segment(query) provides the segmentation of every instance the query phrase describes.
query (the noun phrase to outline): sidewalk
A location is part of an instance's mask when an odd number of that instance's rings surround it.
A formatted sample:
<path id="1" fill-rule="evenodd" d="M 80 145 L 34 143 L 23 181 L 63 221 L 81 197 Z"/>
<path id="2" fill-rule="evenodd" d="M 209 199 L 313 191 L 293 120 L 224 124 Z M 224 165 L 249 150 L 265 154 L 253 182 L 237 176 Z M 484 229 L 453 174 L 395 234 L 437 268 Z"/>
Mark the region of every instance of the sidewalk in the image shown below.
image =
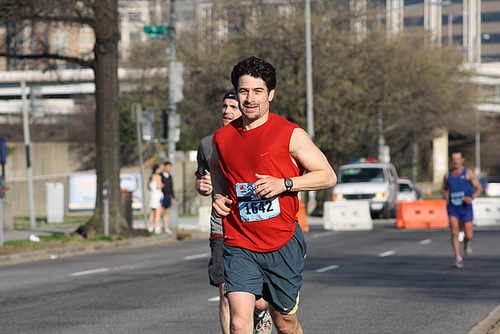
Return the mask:
<path id="1" fill-rule="evenodd" d="M 70 233 L 75 231 L 77 227 L 73 226 L 70 228 L 63 228 L 59 229 L 46 227 L 41 226 L 41 227 L 33 229 L 27 230 L 21 230 L 3 231 L 3 241 L 22 240 L 27 240 L 31 235 L 40 236 L 49 236 L 53 234 L 60 233 Z M 178 217 L 178 227 L 174 228 L 177 230 L 184 230 L 189 231 L 198 230 L 198 216 L 193 216 L 191 217 Z M 142 220 L 138 219 L 133 221 L 133 229 L 146 229 L 146 223 Z"/>
<path id="2" fill-rule="evenodd" d="M 65 228 L 67 229 L 44 228 L 43 226 L 38 228 L 30 230 L 22 230 L 4 231 L 3 238 L 4 244 L 6 241 L 19 240 L 28 240 L 31 235 L 40 236 L 49 236 L 58 233 L 70 233 L 75 231 L 77 227 Z M 198 216 L 191 216 L 187 217 L 178 217 L 178 224 L 172 224 L 172 228 L 177 231 L 200 231 L 200 227 L 198 221 Z M 316 217 L 308 216 L 307 219 L 309 225 L 323 225 L 323 217 Z M 145 229 L 147 225 L 143 220 L 137 219 L 133 221 L 133 229 Z"/>
<path id="3" fill-rule="evenodd" d="M 153 234 L 148 237 L 141 237 L 112 242 L 98 242 L 79 245 L 65 246 L 57 248 L 50 248 L 24 252 L 0 255 L 0 266 L 5 265 L 9 265 L 44 260 L 52 260 L 64 257 L 107 251 L 112 251 L 120 249 L 129 249 L 157 245 L 162 245 L 166 243 L 179 242 L 179 240 L 194 238 L 208 240 L 209 236 L 208 228 L 203 231 L 198 228 L 198 217 L 180 217 L 176 223 L 171 226 L 176 232 L 172 235 L 164 233 L 159 235 Z M 21 240 L 30 240 L 30 237 L 36 239 L 36 237 L 51 235 L 59 233 L 70 233 L 76 231 L 78 224 L 63 228 L 58 228 L 52 224 L 49 226 L 42 226 L 35 229 L 27 230 L 4 231 L 3 236 L 4 245 L 6 241 Z M 134 229 L 145 229 L 147 225 L 143 220 L 134 220 L 133 225 Z"/>

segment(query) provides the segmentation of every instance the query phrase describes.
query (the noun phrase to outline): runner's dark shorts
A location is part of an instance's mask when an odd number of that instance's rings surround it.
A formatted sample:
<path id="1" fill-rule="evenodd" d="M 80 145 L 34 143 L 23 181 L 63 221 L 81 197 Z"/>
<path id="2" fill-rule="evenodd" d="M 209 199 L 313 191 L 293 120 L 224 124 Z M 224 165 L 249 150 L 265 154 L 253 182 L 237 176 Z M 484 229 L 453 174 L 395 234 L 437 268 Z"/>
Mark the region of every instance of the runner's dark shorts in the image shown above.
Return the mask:
<path id="1" fill-rule="evenodd" d="M 256 252 L 241 248 L 224 245 L 224 266 L 225 292 L 243 291 L 254 294 L 257 299 L 261 296 L 275 308 L 283 314 L 293 314 L 298 310 L 299 294 L 302 284 L 302 277 L 306 253 L 306 243 L 300 225 L 296 222 L 296 230 L 291 240 L 281 248 L 272 252 Z"/>
<path id="2" fill-rule="evenodd" d="M 224 274 L 223 255 L 223 237 L 210 238 L 211 258 L 208 265 L 208 272 L 209 276 L 210 284 L 217 287 L 222 283 L 224 283 L 224 279 L 223 274 Z"/>
<path id="3" fill-rule="evenodd" d="M 464 222 L 462 223 L 472 222 L 473 220 L 473 212 L 472 205 L 459 206 L 455 206 L 451 204 L 448 204 L 447 207 L 448 214 L 449 216 L 453 216 L 459 219 L 459 221 Z"/>

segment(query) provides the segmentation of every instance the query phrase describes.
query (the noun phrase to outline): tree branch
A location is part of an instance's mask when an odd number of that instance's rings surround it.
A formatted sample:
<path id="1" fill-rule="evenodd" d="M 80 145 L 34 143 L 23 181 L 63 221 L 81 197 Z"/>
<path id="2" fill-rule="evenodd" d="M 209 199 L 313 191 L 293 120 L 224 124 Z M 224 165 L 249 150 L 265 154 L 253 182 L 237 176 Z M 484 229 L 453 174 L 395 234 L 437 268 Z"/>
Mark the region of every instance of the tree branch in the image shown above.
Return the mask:
<path id="1" fill-rule="evenodd" d="M 0 19 L 4 21 L 18 22 L 24 20 L 46 22 L 65 22 L 79 24 L 86 24 L 92 26 L 95 24 L 92 5 L 96 5 L 91 1 L 82 1 L 78 2 L 68 1 L 42 1 L 38 0 L 34 1 L 12 0 L 3 0 L 0 4 Z"/>

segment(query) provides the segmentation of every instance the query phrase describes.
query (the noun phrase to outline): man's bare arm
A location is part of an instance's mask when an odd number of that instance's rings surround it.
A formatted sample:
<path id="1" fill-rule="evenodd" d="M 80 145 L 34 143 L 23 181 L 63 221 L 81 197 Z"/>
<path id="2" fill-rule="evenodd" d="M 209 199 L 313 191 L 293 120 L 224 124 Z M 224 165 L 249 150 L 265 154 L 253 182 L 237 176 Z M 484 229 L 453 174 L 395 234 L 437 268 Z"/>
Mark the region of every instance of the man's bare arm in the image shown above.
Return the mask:
<path id="1" fill-rule="evenodd" d="M 468 169 L 467 170 L 467 178 L 471 183 L 476 190 L 475 191 L 472 195 L 471 201 L 472 203 L 472 199 L 473 199 L 479 196 L 483 191 L 483 187 L 480 182 L 479 180 L 472 170 Z"/>

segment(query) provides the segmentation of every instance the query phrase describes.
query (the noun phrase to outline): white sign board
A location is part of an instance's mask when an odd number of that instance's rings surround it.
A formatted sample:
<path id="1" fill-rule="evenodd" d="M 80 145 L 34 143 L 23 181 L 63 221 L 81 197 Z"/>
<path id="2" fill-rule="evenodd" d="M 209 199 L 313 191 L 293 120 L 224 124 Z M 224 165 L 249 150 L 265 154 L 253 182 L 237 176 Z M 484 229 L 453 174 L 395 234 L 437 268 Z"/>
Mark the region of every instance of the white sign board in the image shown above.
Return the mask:
<path id="1" fill-rule="evenodd" d="M 70 211 L 77 211 L 94 210 L 95 206 L 97 187 L 97 178 L 95 174 L 72 174 L 69 176 L 68 189 L 68 207 Z M 120 174 L 120 188 L 132 192 L 132 207 L 134 210 L 138 210 L 142 209 L 142 187 L 140 174 Z"/>

